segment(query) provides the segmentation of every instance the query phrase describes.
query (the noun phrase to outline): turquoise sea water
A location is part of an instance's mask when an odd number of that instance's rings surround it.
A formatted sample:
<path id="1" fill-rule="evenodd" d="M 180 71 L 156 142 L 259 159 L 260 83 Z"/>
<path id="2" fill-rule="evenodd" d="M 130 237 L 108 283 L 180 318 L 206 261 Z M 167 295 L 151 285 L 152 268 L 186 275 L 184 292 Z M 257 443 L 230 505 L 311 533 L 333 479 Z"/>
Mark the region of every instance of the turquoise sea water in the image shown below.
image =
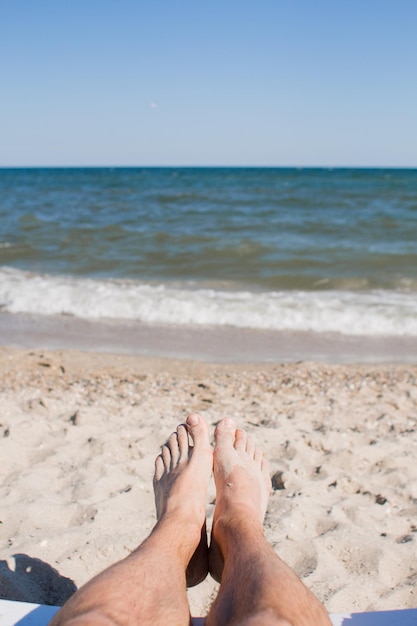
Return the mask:
<path id="1" fill-rule="evenodd" d="M 105 317 L 180 324 L 208 324 L 360 334 L 417 334 L 417 170 L 226 168 L 77 168 L 71 169 L 0 169 L 0 307 L 12 313 L 70 314 L 80 317 Z"/>

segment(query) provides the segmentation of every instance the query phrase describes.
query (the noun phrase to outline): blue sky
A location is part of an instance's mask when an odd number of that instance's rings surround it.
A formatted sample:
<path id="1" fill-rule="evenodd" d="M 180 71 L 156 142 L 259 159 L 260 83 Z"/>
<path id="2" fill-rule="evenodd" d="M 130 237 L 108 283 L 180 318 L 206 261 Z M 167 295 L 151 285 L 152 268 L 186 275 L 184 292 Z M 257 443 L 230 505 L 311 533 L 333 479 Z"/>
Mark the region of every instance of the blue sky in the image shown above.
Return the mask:
<path id="1" fill-rule="evenodd" d="M 210 0 L 0 0 L 0 166 L 43 165 L 146 165 L 417 166 L 417 2 L 413 0 Z"/>

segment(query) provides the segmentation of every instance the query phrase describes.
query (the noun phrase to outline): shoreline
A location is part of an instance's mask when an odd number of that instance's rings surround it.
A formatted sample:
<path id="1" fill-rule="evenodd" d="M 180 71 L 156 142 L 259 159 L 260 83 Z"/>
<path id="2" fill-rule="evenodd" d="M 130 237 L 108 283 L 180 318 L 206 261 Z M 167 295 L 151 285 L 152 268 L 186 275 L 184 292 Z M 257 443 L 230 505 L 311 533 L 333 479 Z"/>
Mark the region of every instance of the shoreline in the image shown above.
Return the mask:
<path id="1" fill-rule="evenodd" d="M 416 606 L 417 567 L 414 555 L 417 538 L 417 366 L 404 364 L 248 363 L 231 364 L 63 350 L 1 348 L 0 352 L 0 387 L 2 414 L 0 421 L 0 460 L 3 478 L 0 495 L 3 504 L 0 528 L 0 587 L 15 599 L 60 604 L 71 591 L 71 580 L 78 586 L 108 565 L 125 556 L 147 535 L 155 521 L 152 487 L 153 462 L 161 444 L 189 412 L 199 411 L 208 422 L 212 433 L 219 418 L 229 415 L 248 431 L 269 459 L 275 487 L 270 498 L 264 532 L 272 546 L 332 612 L 399 609 Z M 189 592 L 192 614 L 204 615 L 218 587 L 210 578 Z M 207 521 L 210 529 L 215 500 L 214 485 L 210 485 L 207 501 Z"/>
<path id="2" fill-rule="evenodd" d="M 260 330 L 220 326 L 161 325 L 130 321 L 90 320 L 68 316 L 53 316 L 0 313 L 0 344 L 18 348 L 45 349 L 76 349 L 88 352 L 104 352 L 145 357 L 178 359 L 217 363 L 266 363 L 312 361 L 324 363 L 417 363 L 417 336 L 361 336 L 326 333 Z"/>

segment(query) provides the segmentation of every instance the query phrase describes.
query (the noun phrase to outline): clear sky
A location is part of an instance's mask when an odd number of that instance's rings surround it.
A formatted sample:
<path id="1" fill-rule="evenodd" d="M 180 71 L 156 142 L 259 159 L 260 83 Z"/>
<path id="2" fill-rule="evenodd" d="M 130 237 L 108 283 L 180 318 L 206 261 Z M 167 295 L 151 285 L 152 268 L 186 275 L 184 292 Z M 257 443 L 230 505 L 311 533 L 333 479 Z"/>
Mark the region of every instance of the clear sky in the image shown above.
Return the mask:
<path id="1" fill-rule="evenodd" d="M 0 0 L 0 166 L 41 165 L 142 165 L 417 166 L 417 0 Z"/>

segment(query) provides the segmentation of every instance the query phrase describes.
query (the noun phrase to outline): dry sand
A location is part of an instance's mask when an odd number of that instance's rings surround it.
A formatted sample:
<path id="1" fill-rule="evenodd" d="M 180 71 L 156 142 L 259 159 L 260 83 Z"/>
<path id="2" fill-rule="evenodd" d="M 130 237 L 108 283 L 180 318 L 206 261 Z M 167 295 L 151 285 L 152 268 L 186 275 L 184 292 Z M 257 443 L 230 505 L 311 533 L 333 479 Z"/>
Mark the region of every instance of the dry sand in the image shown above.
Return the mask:
<path id="1" fill-rule="evenodd" d="M 153 462 L 160 445 L 190 411 L 199 411 L 213 428 L 221 417 L 229 415 L 250 432 L 270 460 L 274 486 L 265 523 L 266 538 L 332 612 L 378 610 L 417 606 L 417 366 L 328 365 L 309 363 L 274 365 L 223 365 L 66 351 L 15 350 L 0 349 L 0 470 L 2 475 L 0 529 L 0 596 L 38 602 L 61 603 L 77 587 L 106 566 L 129 553 L 145 537 L 155 522 L 152 489 Z M 218 586 L 209 579 L 189 593 L 193 614 L 205 614 Z M 210 528 L 215 493 L 211 485 L 207 511 Z"/>

